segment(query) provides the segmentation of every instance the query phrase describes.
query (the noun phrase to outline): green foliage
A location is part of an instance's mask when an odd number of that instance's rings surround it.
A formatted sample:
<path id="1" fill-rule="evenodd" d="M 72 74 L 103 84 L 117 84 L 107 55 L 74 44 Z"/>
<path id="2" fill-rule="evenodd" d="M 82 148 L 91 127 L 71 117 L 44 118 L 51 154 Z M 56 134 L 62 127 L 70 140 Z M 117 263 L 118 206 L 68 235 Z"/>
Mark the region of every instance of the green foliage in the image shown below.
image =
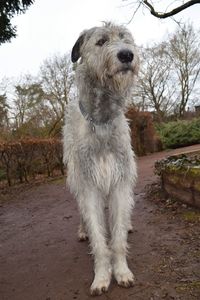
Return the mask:
<path id="1" fill-rule="evenodd" d="M 176 148 L 200 143 L 200 118 L 196 118 L 190 121 L 180 121 L 182 120 L 166 123 L 157 124 L 156 129 L 165 148 Z"/>
<path id="2" fill-rule="evenodd" d="M 6 174 L 5 170 L 4 170 L 0 168 L 0 181 L 3 180 L 7 179 L 6 178 Z"/>
<path id="3" fill-rule="evenodd" d="M 12 25 L 10 20 L 15 14 L 24 13 L 28 7 L 29 6 L 35 1 L 33 0 L 1 0 L 0 3 L 0 45 L 5 42 L 7 42 L 11 40 L 11 38 L 16 37 L 16 26 Z"/>

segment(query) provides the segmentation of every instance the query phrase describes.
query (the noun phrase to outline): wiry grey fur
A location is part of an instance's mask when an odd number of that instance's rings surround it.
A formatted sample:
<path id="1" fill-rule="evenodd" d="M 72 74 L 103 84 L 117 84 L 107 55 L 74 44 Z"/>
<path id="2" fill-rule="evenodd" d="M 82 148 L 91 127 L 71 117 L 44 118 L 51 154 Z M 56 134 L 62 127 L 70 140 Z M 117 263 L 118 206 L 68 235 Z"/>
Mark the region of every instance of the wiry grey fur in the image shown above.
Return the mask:
<path id="1" fill-rule="evenodd" d="M 133 190 L 136 178 L 136 167 L 129 132 L 129 127 L 124 114 L 139 65 L 137 53 L 133 38 L 129 31 L 123 27 L 107 23 L 100 27 L 95 27 L 82 33 L 74 46 L 72 53 L 72 61 L 76 62 L 80 58 L 76 71 L 76 77 L 78 89 L 78 99 L 69 103 L 66 115 L 66 122 L 64 128 L 64 161 L 67 166 L 67 178 L 70 189 L 77 199 L 81 216 L 81 224 L 79 230 L 79 239 L 86 239 L 88 235 L 94 257 L 94 268 L 95 276 L 91 288 L 91 294 L 100 294 L 109 288 L 112 272 L 120 286 L 130 287 L 134 281 L 134 277 L 127 265 L 126 257 L 127 247 L 127 233 L 131 226 L 131 211 L 134 203 L 133 196 Z M 105 217 L 105 204 L 109 209 L 109 236 L 107 232 Z"/>

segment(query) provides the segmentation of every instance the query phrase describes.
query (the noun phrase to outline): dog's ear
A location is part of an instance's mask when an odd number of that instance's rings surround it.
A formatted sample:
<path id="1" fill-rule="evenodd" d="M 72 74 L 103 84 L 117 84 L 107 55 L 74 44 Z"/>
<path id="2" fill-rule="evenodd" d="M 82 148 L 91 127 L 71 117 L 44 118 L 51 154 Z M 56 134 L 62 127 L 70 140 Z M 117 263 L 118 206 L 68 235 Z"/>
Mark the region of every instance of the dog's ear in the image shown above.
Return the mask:
<path id="1" fill-rule="evenodd" d="M 92 28 L 88 30 L 84 30 L 82 33 L 79 37 L 72 49 L 71 58 L 72 62 L 74 63 L 78 61 L 78 60 L 81 56 L 81 48 L 84 42 L 89 40 L 92 35 L 96 29 L 96 27 L 95 27 L 93 28 Z"/>
<path id="2" fill-rule="evenodd" d="M 74 63 L 78 61 L 78 60 L 81 56 L 81 47 L 83 44 L 85 37 L 86 34 L 84 32 L 83 35 L 82 33 L 76 42 L 72 49 L 71 58 L 72 62 Z"/>

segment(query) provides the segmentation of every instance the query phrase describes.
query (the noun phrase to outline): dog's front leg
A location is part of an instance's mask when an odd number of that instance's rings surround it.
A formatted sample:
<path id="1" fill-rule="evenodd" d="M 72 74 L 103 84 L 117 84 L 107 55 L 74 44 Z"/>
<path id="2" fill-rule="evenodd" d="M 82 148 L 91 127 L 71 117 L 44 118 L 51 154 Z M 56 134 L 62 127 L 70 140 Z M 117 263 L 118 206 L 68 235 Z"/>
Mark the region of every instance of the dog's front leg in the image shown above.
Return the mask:
<path id="1" fill-rule="evenodd" d="M 111 235 L 111 245 L 112 255 L 113 271 L 116 281 L 117 279 L 118 284 L 124 287 L 131 287 L 134 283 L 134 276 L 128 267 L 126 258 L 127 250 L 127 241 L 128 229 L 130 225 L 130 220 L 132 208 L 134 203 L 132 194 L 131 187 L 126 184 L 119 184 L 110 195 L 109 210 L 109 220 Z"/>
<path id="2" fill-rule="evenodd" d="M 95 276 L 93 282 L 91 286 L 91 295 L 99 295 L 108 290 L 111 278 L 111 256 L 106 241 L 106 229 L 104 211 L 104 202 L 99 192 L 88 188 L 88 190 L 83 192 L 79 198 L 79 204 L 83 220 L 86 226 L 87 231 L 92 250 L 92 254 L 94 255 L 94 270 Z"/>

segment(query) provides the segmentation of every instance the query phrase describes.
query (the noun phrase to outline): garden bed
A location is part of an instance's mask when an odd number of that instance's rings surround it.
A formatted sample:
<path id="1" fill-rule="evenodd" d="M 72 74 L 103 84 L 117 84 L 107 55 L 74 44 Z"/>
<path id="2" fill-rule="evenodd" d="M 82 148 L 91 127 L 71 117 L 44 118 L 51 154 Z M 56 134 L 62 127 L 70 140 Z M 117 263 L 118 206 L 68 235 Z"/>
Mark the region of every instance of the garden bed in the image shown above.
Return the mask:
<path id="1" fill-rule="evenodd" d="M 161 176 L 162 187 L 167 195 L 177 200 L 179 200 L 187 204 L 198 207 L 200 208 L 200 151 L 193 153 L 182 154 L 177 156 L 171 156 L 166 159 L 156 162 L 155 167 L 157 174 Z"/>

